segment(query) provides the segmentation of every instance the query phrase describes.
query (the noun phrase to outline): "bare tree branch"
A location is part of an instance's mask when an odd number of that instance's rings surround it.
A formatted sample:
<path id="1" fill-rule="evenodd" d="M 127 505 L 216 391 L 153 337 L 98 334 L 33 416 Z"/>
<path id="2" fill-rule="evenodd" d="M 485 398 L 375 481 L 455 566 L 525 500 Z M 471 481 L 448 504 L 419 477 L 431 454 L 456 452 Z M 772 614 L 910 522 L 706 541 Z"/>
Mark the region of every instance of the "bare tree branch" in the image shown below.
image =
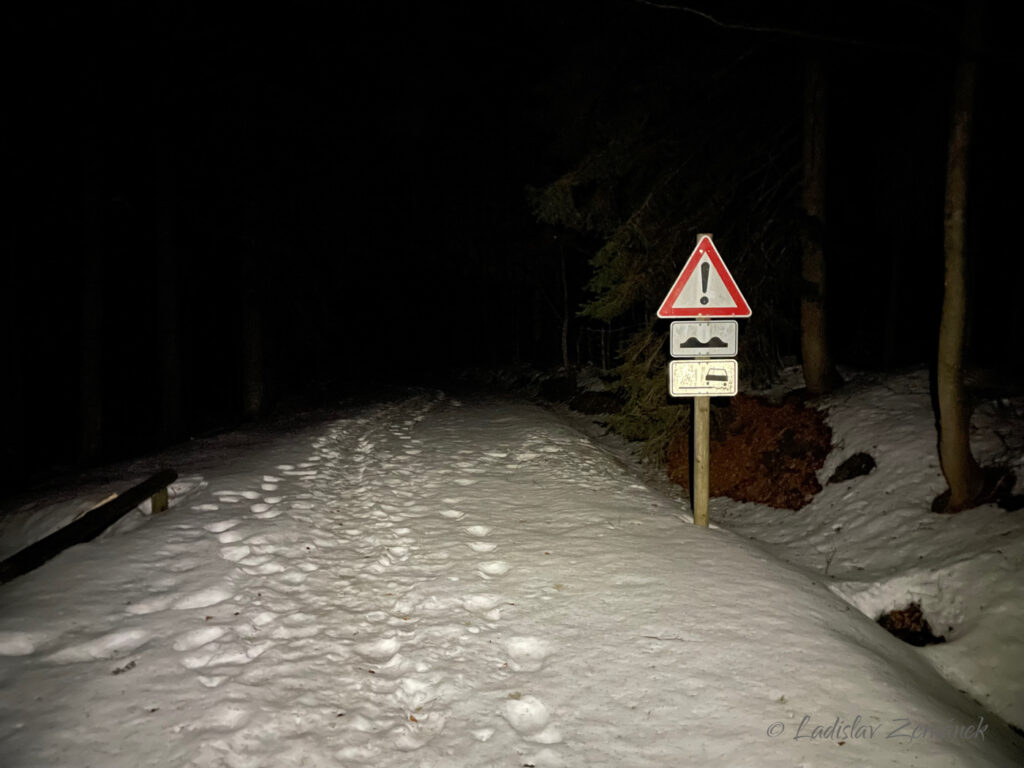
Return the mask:
<path id="1" fill-rule="evenodd" d="M 670 10 L 694 15 L 720 28 L 766 34 L 772 34 L 801 39 L 883 50 L 912 50 L 904 46 L 898 47 L 865 40 L 823 34 L 804 29 L 764 26 L 724 21 L 706 12 L 688 6 L 657 2 L 656 0 L 632 0 L 634 3 L 662 10 Z"/>

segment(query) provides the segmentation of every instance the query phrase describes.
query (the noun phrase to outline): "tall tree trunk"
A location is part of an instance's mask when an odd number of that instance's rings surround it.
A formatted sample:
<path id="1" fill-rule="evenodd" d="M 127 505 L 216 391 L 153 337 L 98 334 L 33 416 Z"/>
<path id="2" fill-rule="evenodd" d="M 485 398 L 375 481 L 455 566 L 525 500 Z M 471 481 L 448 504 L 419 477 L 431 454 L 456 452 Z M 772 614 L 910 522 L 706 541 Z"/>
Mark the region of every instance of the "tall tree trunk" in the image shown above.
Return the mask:
<path id="1" fill-rule="evenodd" d="M 813 395 L 820 395 L 831 391 L 842 382 L 832 361 L 829 349 L 826 318 L 826 275 L 824 245 L 826 160 L 825 155 L 826 131 L 826 86 L 824 70 L 820 61 L 811 58 L 806 65 L 804 108 L 803 168 L 802 203 L 805 214 L 802 243 L 801 345 L 805 381 L 808 392 Z"/>
<path id="2" fill-rule="evenodd" d="M 83 261 L 80 288 L 80 330 L 79 361 L 80 405 L 80 434 L 79 459 L 87 464 L 99 460 L 102 451 L 103 429 L 102 384 L 102 316 L 103 306 L 102 273 L 103 261 L 97 243 L 89 243 L 86 247 Z"/>
<path id="3" fill-rule="evenodd" d="M 254 257 L 246 255 L 243 259 L 242 270 L 243 291 L 242 312 L 242 364 L 243 386 L 243 413 L 248 418 L 257 418 L 263 413 L 265 402 L 265 389 L 261 308 L 261 296 L 258 287 L 258 277 Z"/>
<path id="4" fill-rule="evenodd" d="M 181 436 L 183 432 L 182 417 L 182 382 L 178 308 L 178 286 L 176 253 L 170 238 L 169 230 L 172 224 L 165 224 L 161 229 L 158 258 L 157 291 L 157 321 L 160 388 L 160 436 L 162 442 L 168 442 Z M 174 204 L 170 201 L 164 201 L 165 208 Z M 161 218 L 169 215 L 166 211 Z"/>
<path id="5" fill-rule="evenodd" d="M 160 404 L 159 427 L 161 442 L 168 442 L 182 435 L 182 384 L 177 262 L 178 254 L 175 247 L 177 182 L 170 129 L 173 119 L 173 101 L 170 93 L 169 52 L 165 49 L 160 52 L 158 64 L 159 71 L 154 88 L 153 163 L 159 209 L 157 213 L 157 283 L 156 288 L 157 338 Z"/>
<path id="6" fill-rule="evenodd" d="M 82 218 L 83 256 L 79 287 L 80 309 L 78 370 L 80 400 L 79 459 L 86 463 L 96 462 L 100 457 L 103 445 L 102 358 L 103 271 L 101 206 L 103 163 L 98 123 L 100 112 L 97 62 L 88 60 L 84 69 L 82 126 Z"/>
<path id="7" fill-rule="evenodd" d="M 969 49 L 961 55 L 956 68 L 948 154 L 944 226 L 945 286 L 939 333 L 936 385 L 939 411 L 939 449 L 941 465 L 950 490 L 948 511 L 958 511 L 972 506 L 981 494 L 984 482 L 983 473 L 970 451 L 969 436 L 970 410 L 967 403 L 963 383 L 963 359 L 967 304 L 965 273 L 966 209 L 967 205 L 969 154 L 976 80 L 976 65 Z M 973 4 L 968 3 L 968 19 L 965 28 L 966 43 L 970 46 L 977 43 L 980 20 Z"/>
<path id="8" fill-rule="evenodd" d="M 571 360 L 569 343 L 571 314 L 566 259 L 563 246 L 561 257 L 562 305 L 562 323 L 561 346 L 563 363 L 567 379 L 568 397 L 575 397 L 577 389 L 577 381 L 576 370 Z"/>
<path id="9" fill-rule="evenodd" d="M 26 417 L 30 405 L 26 400 L 27 393 L 25 367 L 28 362 L 24 354 L 25 345 L 24 338 L 35 321 L 32 305 L 20 299 L 26 292 L 26 275 L 20 259 L 12 255 L 18 252 L 12 240 L 7 241 L 7 252 L 13 256 L 3 261 L 0 284 L 7 288 L 7 299 L 0 303 L 0 338 L 6 357 L 4 374 L 0 376 L 0 401 L 3 405 L 3 417 L 5 438 L 0 445 L 0 460 L 3 464 L 0 477 L 3 481 L 16 480 L 22 477 L 32 458 Z"/>

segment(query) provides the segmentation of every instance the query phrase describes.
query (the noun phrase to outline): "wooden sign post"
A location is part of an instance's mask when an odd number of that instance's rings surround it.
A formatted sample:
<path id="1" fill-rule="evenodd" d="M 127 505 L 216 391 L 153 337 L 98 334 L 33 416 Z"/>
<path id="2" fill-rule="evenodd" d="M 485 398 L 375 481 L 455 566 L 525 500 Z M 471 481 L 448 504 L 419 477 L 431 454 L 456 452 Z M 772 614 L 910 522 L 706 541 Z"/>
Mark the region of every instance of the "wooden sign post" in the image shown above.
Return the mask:
<path id="1" fill-rule="evenodd" d="M 669 394 L 674 397 L 692 397 L 694 401 L 692 462 L 693 470 L 692 504 L 694 524 L 708 528 L 710 401 L 710 396 L 735 396 L 738 388 L 738 369 L 736 359 L 719 359 L 737 352 L 735 321 L 713 320 L 725 317 L 750 317 L 751 310 L 712 242 L 710 234 L 701 234 L 693 251 L 658 311 L 658 316 L 664 318 L 695 318 L 696 322 L 673 323 L 670 353 L 675 359 L 669 363 Z"/>
<path id="2" fill-rule="evenodd" d="M 709 428 L 710 398 L 706 395 L 694 397 L 693 421 L 694 439 L 692 452 L 693 460 L 693 497 L 692 501 L 694 524 L 705 527 L 709 526 L 708 508 L 709 492 Z"/>

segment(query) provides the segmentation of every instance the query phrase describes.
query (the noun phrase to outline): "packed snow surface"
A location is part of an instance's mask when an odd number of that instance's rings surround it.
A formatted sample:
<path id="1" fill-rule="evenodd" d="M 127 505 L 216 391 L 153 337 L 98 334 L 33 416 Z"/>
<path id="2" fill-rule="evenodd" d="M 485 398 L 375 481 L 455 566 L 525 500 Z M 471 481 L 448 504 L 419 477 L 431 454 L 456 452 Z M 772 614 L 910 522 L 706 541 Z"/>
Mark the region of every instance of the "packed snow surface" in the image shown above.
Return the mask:
<path id="1" fill-rule="evenodd" d="M 554 414 L 527 403 L 492 400 L 456 401 L 440 393 L 422 393 L 288 431 L 237 440 L 186 459 L 168 511 L 154 516 L 142 507 L 92 543 L 74 547 L 39 569 L 0 588 L 0 751 L 5 766 L 167 766 L 226 767 L 447 766 L 1015 766 L 1024 762 L 1024 743 L 1002 721 L 1020 714 L 1020 688 L 1003 685 L 995 708 L 980 690 L 948 681 L 970 667 L 958 653 L 921 652 L 886 634 L 870 616 L 904 593 L 931 592 L 977 575 L 977 568 L 935 544 L 917 570 L 888 577 L 874 550 L 893 546 L 869 528 L 881 512 L 874 490 L 858 498 L 855 482 L 829 487 L 808 511 L 788 515 L 718 499 L 711 510 L 723 528 L 695 528 L 681 499 Z M 982 633 L 1018 630 L 1008 652 L 1002 636 L 968 646 L 975 666 L 1006 664 L 1003 677 L 1021 677 L 1019 602 L 1020 522 L 993 529 L 1008 513 L 985 509 L 981 523 L 1016 563 L 995 602 L 1007 612 L 989 617 L 965 603 L 955 621 L 971 619 Z M 21 505 L 4 517 L 5 556 L 146 473 L 132 475 Z M 888 505 L 885 516 L 934 521 L 932 527 L 962 525 L 909 507 Z M 869 425 L 854 418 L 844 449 L 854 449 Z M 826 574 L 813 559 L 833 551 Z M 786 549 L 785 533 L 810 540 Z M 942 489 L 931 474 L 924 481 L 928 493 Z"/>

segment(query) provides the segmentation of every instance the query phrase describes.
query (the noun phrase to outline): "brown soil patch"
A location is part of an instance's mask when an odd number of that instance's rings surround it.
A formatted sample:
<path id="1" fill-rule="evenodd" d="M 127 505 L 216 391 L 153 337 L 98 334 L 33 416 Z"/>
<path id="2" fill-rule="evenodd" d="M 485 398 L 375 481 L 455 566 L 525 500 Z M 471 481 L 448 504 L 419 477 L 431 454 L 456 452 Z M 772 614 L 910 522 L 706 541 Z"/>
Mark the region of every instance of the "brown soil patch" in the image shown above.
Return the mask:
<path id="1" fill-rule="evenodd" d="M 877 620 L 882 627 L 898 638 L 910 644 L 918 647 L 945 642 L 945 636 L 936 636 L 923 614 L 920 604 L 916 602 L 912 602 L 904 608 L 894 610 L 880 616 Z"/>
<path id="2" fill-rule="evenodd" d="M 822 489 L 816 476 L 831 448 L 832 435 L 823 412 L 808 406 L 795 397 L 777 405 L 758 397 L 739 395 L 720 404 L 713 401 L 710 455 L 710 494 L 787 509 L 801 509 Z M 670 445 L 667 459 L 670 478 L 684 487 L 690 487 L 690 446 L 693 438 L 689 432 L 675 436 Z"/>

